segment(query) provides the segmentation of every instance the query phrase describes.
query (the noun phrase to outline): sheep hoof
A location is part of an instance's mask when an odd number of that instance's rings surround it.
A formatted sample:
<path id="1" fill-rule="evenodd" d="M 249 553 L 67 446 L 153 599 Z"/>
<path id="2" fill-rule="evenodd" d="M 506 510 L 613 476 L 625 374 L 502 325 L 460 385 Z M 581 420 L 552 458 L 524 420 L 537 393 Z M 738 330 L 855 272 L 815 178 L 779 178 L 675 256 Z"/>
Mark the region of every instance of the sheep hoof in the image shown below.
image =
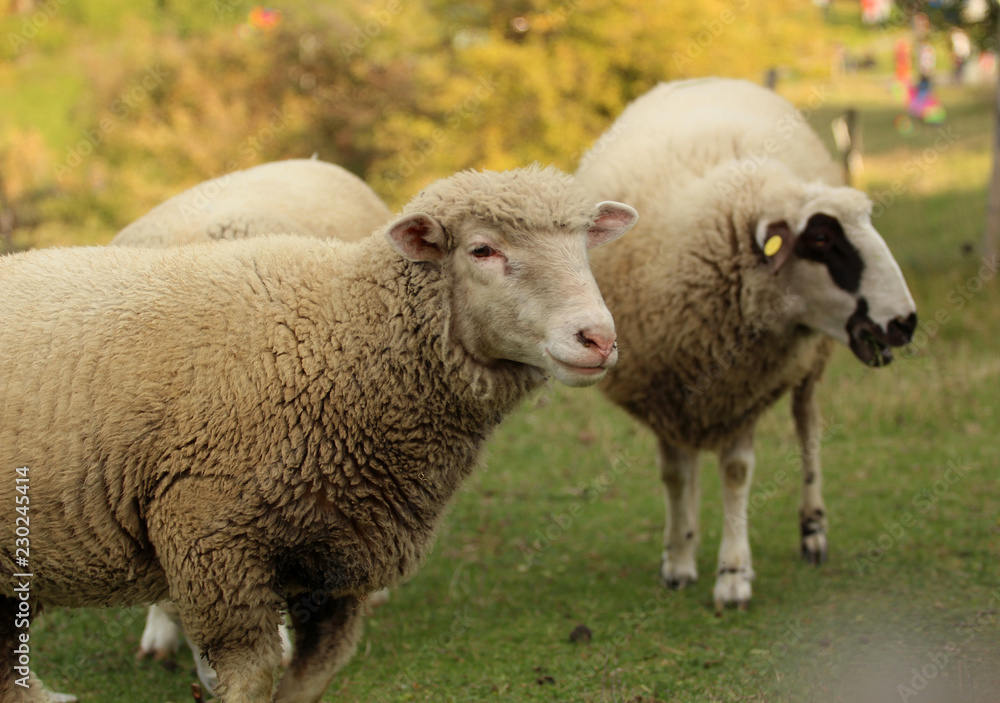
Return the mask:
<path id="1" fill-rule="evenodd" d="M 714 607 L 716 615 L 721 616 L 724 611 L 725 611 L 726 607 L 732 605 L 740 612 L 744 612 L 748 611 L 749 605 L 749 600 L 733 602 L 728 602 L 718 599 L 714 601 Z"/>
<path id="2" fill-rule="evenodd" d="M 48 690 L 45 686 L 34 674 L 34 672 L 29 672 L 29 677 L 28 688 L 26 692 L 27 698 L 19 698 L 19 700 L 24 700 L 28 703 L 75 703 L 79 700 L 75 695 L 53 692 Z"/>
<path id="3" fill-rule="evenodd" d="M 50 692 L 48 692 L 48 703 L 75 703 L 79 700 L 76 696 L 69 694 Z"/>
<path id="4" fill-rule="evenodd" d="M 738 568 L 726 567 L 719 570 L 713 594 L 716 612 L 720 612 L 728 606 L 734 606 L 739 610 L 743 611 L 747 610 L 752 594 L 752 587 L 751 582 L 754 576 L 752 569 L 748 568 Z"/>
<path id="5" fill-rule="evenodd" d="M 165 669 L 172 670 L 176 668 L 176 661 L 174 658 L 174 652 L 168 649 L 147 649 L 140 647 L 136 652 L 136 661 L 142 661 L 150 658 L 155 662 L 160 663 Z"/>
<path id="6" fill-rule="evenodd" d="M 802 559 L 808 563 L 817 566 L 826 562 L 828 557 L 828 547 L 824 526 L 816 521 L 809 521 L 802 524 L 801 553 Z"/>
<path id="7" fill-rule="evenodd" d="M 691 577 L 678 575 L 667 577 L 661 575 L 660 583 L 666 588 L 673 590 L 679 590 L 684 588 L 697 582 L 697 577 Z"/>
<path id="8" fill-rule="evenodd" d="M 682 589 L 697 582 L 697 571 L 693 566 L 685 568 L 668 560 L 664 560 L 661 565 L 660 574 L 660 582 L 666 588 L 674 590 Z"/>

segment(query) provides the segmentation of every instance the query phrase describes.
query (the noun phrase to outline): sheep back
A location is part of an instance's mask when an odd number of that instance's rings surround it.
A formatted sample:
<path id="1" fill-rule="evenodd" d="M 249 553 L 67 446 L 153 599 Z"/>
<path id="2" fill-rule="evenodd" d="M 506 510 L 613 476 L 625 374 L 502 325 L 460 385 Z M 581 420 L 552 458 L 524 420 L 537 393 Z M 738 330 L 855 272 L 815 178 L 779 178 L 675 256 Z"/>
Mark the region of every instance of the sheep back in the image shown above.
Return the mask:
<path id="1" fill-rule="evenodd" d="M 161 204 L 123 229 L 110 242 L 115 245 L 161 247 L 219 239 L 235 239 L 274 233 L 295 234 L 352 241 L 366 236 L 388 220 L 391 213 L 382 201 L 362 180 L 339 166 L 312 159 L 295 159 L 269 163 L 218 177 L 195 186 Z"/>

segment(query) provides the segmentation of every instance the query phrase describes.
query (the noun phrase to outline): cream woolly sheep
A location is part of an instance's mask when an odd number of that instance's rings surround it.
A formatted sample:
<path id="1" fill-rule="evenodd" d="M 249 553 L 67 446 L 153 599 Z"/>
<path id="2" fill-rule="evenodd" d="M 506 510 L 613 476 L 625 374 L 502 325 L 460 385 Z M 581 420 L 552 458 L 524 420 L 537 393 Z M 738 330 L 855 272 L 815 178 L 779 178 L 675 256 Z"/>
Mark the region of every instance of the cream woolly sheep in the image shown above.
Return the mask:
<path id="1" fill-rule="evenodd" d="M 576 177 L 600 196 L 627 199 L 644 217 L 630 238 L 595 254 L 592 268 L 618 325 L 623 361 L 600 385 L 607 396 L 654 430 L 659 442 L 659 466 L 666 489 L 667 522 L 661 573 L 663 583 L 677 588 L 697 579 L 698 501 L 697 455 L 702 449 L 719 452 L 725 517 L 714 596 L 717 607 L 749 602 L 753 573 L 747 527 L 749 490 L 754 467 L 752 436 L 757 418 L 789 389 L 802 457 L 804 481 L 800 517 L 802 555 L 812 563 L 821 563 L 827 556 L 825 509 L 820 486 L 820 419 L 813 393 L 835 339 L 848 345 L 863 363 L 877 366 L 891 361 L 890 347 L 907 343 L 916 324 L 915 306 L 895 260 L 870 222 L 871 201 L 859 191 L 839 186 L 839 171 L 800 113 L 776 94 L 744 81 L 713 79 L 662 84 L 631 104 L 582 162 Z"/>
<path id="2" fill-rule="evenodd" d="M 216 239 L 238 239 L 267 234 L 285 233 L 353 241 L 366 237 L 389 220 L 391 213 L 381 200 L 362 180 L 339 166 L 310 158 L 268 163 L 201 183 L 166 201 L 123 229 L 112 241 L 113 245 L 157 247 L 173 246 Z M 177 650 L 181 642 L 175 607 L 160 608 L 155 605 L 150 607 L 140 642 L 139 656 L 163 659 Z M 215 674 L 194 648 L 193 652 L 201 680 L 209 691 L 215 690 Z M 281 632 L 286 658 L 290 655 L 289 637 L 282 626 Z M 367 602 L 383 602 L 388 596 L 384 591 L 372 595 Z"/>
<path id="3" fill-rule="evenodd" d="M 273 695 L 275 701 L 318 701 L 336 669 L 349 658 L 359 635 L 361 599 L 412 574 L 426 550 L 445 506 L 472 468 L 489 432 L 548 374 L 571 386 L 595 384 L 617 360 L 613 323 L 589 269 L 586 250 L 617 237 L 633 225 L 636 211 L 615 202 L 597 203 L 567 175 L 550 169 L 529 168 L 500 174 L 465 172 L 427 187 L 379 235 L 350 244 L 287 235 L 156 250 L 103 247 L 26 252 L 0 261 L 0 466 L 23 467 L 30 478 L 30 592 L 34 606 L 104 606 L 154 602 L 169 596 L 179 609 L 186 632 L 214 665 L 224 703 L 269 703 L 280 653 L 278 626 L 282 607 L 293 614 L 295 656 Z M 0 699 L 16 702 L 45 700 L 41 688 L 21 689 L 13 651 L 17 588 L 14 522 L 0 520 Z M 14 505 L 14 481 L 2 481 L 0 504 Z"/>
<path id="4" fill-rule="evenodd" d="M 389 219 L 391 213 L 378 196 L 361 180 L 341 167 L 313 159 L 295 159 L 269 163 L 218 177 L 195 186 L 166 201 L 126 227 L 110 242 L 116 245 L 162 247 L 219 239 L 236 239 L 263 234 L 284 233 L 354 241 L 370 234 Z"/>

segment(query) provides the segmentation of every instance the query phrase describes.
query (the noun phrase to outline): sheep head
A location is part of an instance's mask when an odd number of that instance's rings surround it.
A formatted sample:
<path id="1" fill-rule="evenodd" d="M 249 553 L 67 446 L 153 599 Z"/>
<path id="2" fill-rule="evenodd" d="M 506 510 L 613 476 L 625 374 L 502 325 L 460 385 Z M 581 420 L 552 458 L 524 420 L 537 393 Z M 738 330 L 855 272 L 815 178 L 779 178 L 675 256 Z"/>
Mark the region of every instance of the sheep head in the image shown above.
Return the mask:
<path id="1" fill-rule="evenodd" d="M 617 361 L 617 345 L 614 324 L 589 267 L 587 250 L 618 238 L 634 225 L 638 214 L 629 206 L 609 201 L 598 203 L 569 176 L 555 170 L 533 167 L 500 173 L 467 171 L 431 185 L 404 208 L 404 214 L 384 230 L 391 244 L 406 258 L 443 268 L 452 282 L 451 328 L 454 338 L 482 363 L 517 362 L 544 370 L 566 385 L 577 386 L 596 384 Z"/>
<path id="2" fill-rule="evenodd" d="M 871 202 L 864 194 L 852 188 L 807 184 L 794 193 L 786 192 L 776 198 L 758 221 L 755 234 L 756 246 L 772 274 L 779 276 L 798 300 L 794 314 L 796 322 L 824 333 L 848 345 L 858 359 L 869 366 L 884 366 L 892 361 L 891 347 L 909 343 L 916 326 L 915 305 L 902 274 L 887 245 L 870 221 Z"/>

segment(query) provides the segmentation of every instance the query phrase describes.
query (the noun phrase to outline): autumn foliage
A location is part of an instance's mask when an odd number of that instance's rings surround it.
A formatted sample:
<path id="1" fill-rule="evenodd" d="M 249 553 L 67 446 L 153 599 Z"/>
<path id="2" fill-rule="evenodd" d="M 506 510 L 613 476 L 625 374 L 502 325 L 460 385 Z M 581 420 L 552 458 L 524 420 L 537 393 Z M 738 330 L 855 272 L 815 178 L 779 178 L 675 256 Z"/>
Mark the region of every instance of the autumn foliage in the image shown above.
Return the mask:
<path id="1" fill-rule="evenodd" d="M 290 2 L 275 8 L 256 7 L 238 0 L 164 0 L 142 10 L 122 1 L 10 0 L 0 4 L 0 93 L 7 103 L 0 115 L 0 204 L 17 214 L 19 245 L 105 241 L 119 228 L 165 198 L 203 179 L 270 160 L 316 154 L 360 174 L 392 204 L 400 204 L 429 181 L 467 167 L 506 169 L 536 160 L 572 169 L 579 157 L 628 102 L 661 80 L 716 74 L 760 79 L 769 67 L 795 67 L 796 71 L 823 77 L 829 63 L 829 43 L 818 10 L 797 0 L 705 0 L 698 3 L 588 0 L 554 3 L 519 0 L 483 0 L 469 3 L 347 0 L 331 3 Z"/>

